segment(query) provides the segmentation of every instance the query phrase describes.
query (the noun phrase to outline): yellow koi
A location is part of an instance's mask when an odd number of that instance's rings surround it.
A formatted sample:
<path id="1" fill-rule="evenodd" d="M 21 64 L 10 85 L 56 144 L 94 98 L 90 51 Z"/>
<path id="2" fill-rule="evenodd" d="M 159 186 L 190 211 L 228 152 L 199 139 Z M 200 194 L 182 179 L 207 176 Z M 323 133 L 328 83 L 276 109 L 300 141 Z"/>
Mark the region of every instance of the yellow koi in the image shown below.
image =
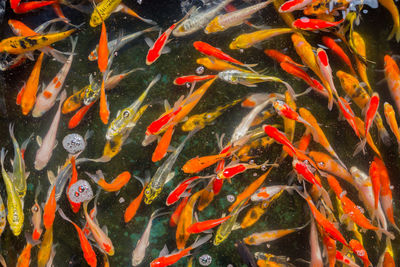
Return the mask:
<path id="1" fill-rule="evenodd" d="M 388 40 L 392 40 L 390 39 L 395 38 L 398 43 L 400 40 L 400 25 L 399 12 L 397 7 L 394 1 L 392 0 L 378 0 L 381 5 L 382 5 L 391 13 L 394 25 L 393 24 L 393 28 L 387 39 Z"/>
<path id="2" fill-rule="evenodd" d="M 114 10 L 116 10 L 122 1 L 123 0 L 104 0 L 98 4 L 95 8 L 91 16 L 90 23 L 90 27 L 95 27 L 99 25 L 109 17 Z"/>
<path id="3" fill-rule="evenodd" d="M 269 29 L 261 30 L 254 32 L 250 33 L 242 34 L 237 37 L 230 43 L 229 48 L 232 49 L 244 49 L 252 47 L 254 45 L 259 43 L 276 36 L 293 32 L 293 29 L 289 28 L 281 28 L 277 29 Z"/>

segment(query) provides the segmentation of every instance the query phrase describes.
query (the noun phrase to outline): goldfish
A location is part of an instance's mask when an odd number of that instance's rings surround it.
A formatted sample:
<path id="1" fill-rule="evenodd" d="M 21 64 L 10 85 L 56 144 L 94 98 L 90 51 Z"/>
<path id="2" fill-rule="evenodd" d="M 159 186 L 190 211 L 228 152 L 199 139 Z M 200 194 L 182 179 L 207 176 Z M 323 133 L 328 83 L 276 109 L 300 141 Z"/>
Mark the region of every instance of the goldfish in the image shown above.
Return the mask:
<path id="1" fill-rule="evenodd" d="M 146 19 L 140 16 L 135 12 L 124 4 L 122 3 L 120 3 L 116 9 L 113 11 L 115 12 L 119 11 L 129 15 L 133 17 L 137 18 L 142 21 L 149 24 L 155 25 L 157 23 L 149 19 Z"/>
<path id="2" fill-rule="evenodd" d="M 277 29 L 268 29 L 256 31 L 255 32 L 242 34 L 238 36 L 229 44 L 229 48 L 232 49 L 244 49 L 249 48 L 259 43 L 280 35 L 289 33 L 293 32 L 293 29 L 289 28 L 279 28 Z"/>
<path id="3" fill-rule="evenodd" d="M 174 82 L 175 85 L 184 85 L 184 84 L 196 82 L 210 79 L 215 78 L 216 75 L 206 75 L 200 76 L 190 75 L 188 76 L 182 76 L 175 79 Z"/>
<path id="4" fill-rule="evenodd" d="M 341 60 L 348 66 L 353 76 L 354 74 L 355 76 L 355 71 L 352 64 L 350 59 L 349 58 L 343 50 L 336 42 L 335 40 L 329 37 L 325 36 L 323 36 L 322 39 L 323 44 L 326 46 L 333 52 L 337 55 L 338 55 Z"/>
<path id="5" fill-rule="evenodd" d="M 272 126 L 268 125 L 263 125 L 262 127 L 266 134 L 282 145 L 287 146 L 295 155 L 297 152 L 297 150 L 293 145 L 287 138 L 285 134 L 279 131 L 279 130 Z"/>
<path id="6" fill-rule="evenodd" d="M 221 243 L 228 238 L 232 231 L 240 227 L 236 221 L 240 212 L 241 211 L 245 208 L 244 204 L 247 200 L 243 200 L 231 211 L 230 215 L 230 218 L 229 218 L 221 224 L 219 226 L 216 231 L 215 236 L 213 243 L 216 247 L 217 246 Z"/>
<path id="7" fill-rule="evenodd" d="M 342 23 L 345 19 L 342 19 L 336 22 L 331 22 L 319 19 L 311 19 L 307 17 L 302 17 L 302 18 L 295 20 L 292 25 L 294 27 L 302 30 L 306 30 L 310 31 L 315 30 L 324 29 L 337 26 L 337 25 Z"/>
<path id="8" fill-rule="evenodd" d="M 246 244 L 249 245 L 259 245 L 268 242 L 273 241 L 289 234 L 300 230 L 304 228 L 308 225 L 308 223 L 304 225 L 299 227 L 288 229 L 282 229 L 263 232 L 258 233 L 254 233 L 248 236 L 243 239 Z"/>
<path id="9" fill-rule="evenodd" d="M 249 19 L 253 14 L 269 5 L 273 1 L 265 1 L 248 7 L 222 15 L 218 15 L 212 20 L 208 24 L 205 28 L 204 31 L 206 34 L 224 31 L 229 28 L 240 25 L 247 19 Z"/>
<path id="10" fill-rule="evenodd" d="M 365 127 L 365 135 L 368 135 L 371 126 L 375 118 L 378 111 L 379 103 L 380 99 L 378 93 L 374 92 L 366 106 L 365 109 L 366 110 L 365 115 L 364 123 Z M 362 150 L 365 155 L 365 146 L 367 141 L 365 137 L 360 143 L 357 147 L 354 153 L 355 154 Z"/>
<path id="11" fill-rule="evenodd" d="M 168 213 L 159 213 L 160 209 L 158 209 L 152 213 L 149 219 L 149 221 L 141 237 L 138 241 L 135 248 L 132 253 L 132 266 L 136 266 L 142 263 L 143 260 L 146 254 L 146 250 L 149 245 L 149 242 L 152 224 L 154 219 L 161 216 L 162 216 Z"/>
<path id="12" fill-rule="evenodd" d="M 43 223 L 45 227 L 45 229 L 50 229 L 48 228 L 52 227 L 55 218 L 55 214 L 57 207 L 57 205 L 55 196 L 56 188 L 54 184 L 53 183 L 52 188 L 44 206 L 43 219 Z"/>
<path id="13" fill-rule="evenodd" d="M 95 27 L 99 25 L 107 19 L 120 4 L 123 0 L 107 0 L 101 2 L 96 6 L 95 7 L 93 13 L 91 14 L 90 23 L 89 23 L 91 27 Z"/>
<path id="14" fill-rule="evenodd" d="M 183 141 L 171 155 L 164 162 L 158 169 L 146 187 L 145 192 L 145 197 L 144 201 L 147 205 L 151 204 L 156 197 L 160 194 L 166 182 L 171 179 L 176 175 L 174 171 L 171 172 L 172 168 L 176 161 L 180 153 L 183 149 L 186 143 L 196 132 L 196 130 L 189 133 Z"/>
<path id="15" fill-rule="evenodd" d="M 357 56 L 355 57 L 358 74 L 359 74 L 362 81 L 366 84 L 369 94 L 372 94 L 373 91 L 368 79 L 366 69 L 366 63 L 365 65 L 366 57 L 366 46 L 364 41 L 360 34 L 354 31 L 352 33 L 352 42 Z"/>
<path id="16" fill-rule="evenodd" d="M 14 185 L 11 179 L 6 171 L 4 167 L 4 160 L 6 155 L 6 151 L 2 147 L 0 160 L 2 171 L 2 175 L 4 183 L 6 188 L 7 194 L 7 219 L 13 234 L 17 236 L 21 233 L 23 225 L 24 219 L 24 214 L 21 199 L 19 198 Z"/>
<path id="17" fill-rule="evenodd" d="M 86 89 L 86 86 L 78 91 L 75 92 L 64 101 L 62 108 L 62 114 L 66 114 L 76 110 L 77 109 L 81 106 L 83 102 Z"/>
<path id="18" fill-rule="evenodd" d="M 360 242 L 354 239 L 350 240 L 349 244 L 355 255 L 356 254 L 364 263 L 364 267 L 370 266 L 372 265 L 368 258 L 368 256 L 367 252 Z"/>
<path id="19" fill-rule="evenodd" d="M 70 220 L 64 213 L 61 209 L 57 209 L 61 217 L 65 220 L 69 222 L 75 227 L 76 231 L 77 231 L 84 257 L 89 266 L 93 267 L 98 265 L 97 264 L 97 260 L 96 255 L 91 245 L 85 236 L 83 232 L 80 227 Z"/>
<path id="20" fill-rule="evenodd" d="M 181 196 L 185 194 L 186 189 L 190 187 L 190 188 L 195 184 L 192 184 L 194 181 L 204 177 L 197 176 L 196 176 L 186 179 L 180 183 L 172 190 L 168 196 L 166 201 L 166 205 L 169 206 L 177 202 L 181 197 Z"/>
<path id="21" fill-rule="evenodd" d="M 151 267 L 162 267 L 171 265 L 175 263 L 185 256 L 188 256 L 190 251 L 200 246 L 209 241 L 212 235 L 207 235 L 195 241 L 192 245 L 177 252 L 176 252 L 169 254 L 166 252 L 167 255 L 161 254 L 157 259 L 153 260 L 150 264 Z"/>
<path id="22" fill-rule="evenodd" d="M 44 55 L 43 51 L 38 58 L 30 75 L 23 89 L 19 92 L 20 98 L 20 102 L 19 104 L 17 100 L 17 104 L 21 106 L 22 111 L 23 115 L 27 115 L 32 109 L 34 106 L 36 99 L 36 95 L 38 90 L 39 78 L 42 64 Z"/>
<path id="23" fill-rule="evenodd" d="M 93 102 L 88 105 L 86 105 L 78 110 L 71 118 L 69 121 L 68 126 L 69 129 L 72 129 L 78 126 L 83 119 L 85 115 L 94 104 L 96 102 Z"/>
<path id="24" fill-rule="evenodd" d="M 71 177 L 69 181 L 69 184 L 66 191 L 67 197 L 70 204 L 71 208 L 74 213 L 77 213 L 79 210 L 81 205 L 80 201 L 79 203 L 72 201 L 69 195 L 69 191 L 72 185 L 76 183 L 78 179 L 78 173 L 76 167 L 76 165 L 75 156 L 72 156 L 70 160 L 70 162 L 72 166 L 72 172 Z"/>
<path id="25" fill-rule="evenodd" d="M 41 91 L 37 96 L 35 104 L 33 108 L 32 115 L 34 117 L 41 117 L 45 113 L 55 104 L 57 96 L 61 90 L 71 67 L 74 55 L 74 52 L 77 44 L 78 38 L 74 38 L 76 39 L 72 41 L 71 40 L 72 46 L 71 54 L 67 60 L 64 65 L 53 79 L 48 85 L 48 86 Z"/>
<path id="26" fill-rule="evenodd" d="M 87 206 L 89 201 L 84 201 L 83 206 L 83 208 L 85 216 L 86 221 L 89 227 L 90 231 L 96 242 L 99 246 L 101 250 L 108 254 L 109 256 L 113 256 L 114 254 L 114 248 L 111 240 L 108 236 L 99 226 L 94 220 L 92 220 L 87 211 Z"/>
<path id="27" fill-rule="evenodd" d="M 108 41 L 107 33 L 106 28 L 104 21 L 102 22 L 102 26 L 100 38 L 98 48 L 98 60 L 97 58 L 98 63 L 98 67 L 101 73 L 103 73 L 103 76 L 107 68 L 109 56 Z"/>
<path id="28" fill-rule="evenodd" d="M 37 257 L 37 266 L 40 267 L 45 267 L 50 259 L 51 252 L 53 243 L 53 225 L 51 225 L 50 228 L 46 229 L 44 235 L 43 234 L 43 239 L 40 246 Z"/>
<path id="29" fill-rule="evenodd" d="M 291 64 L 298 67 L 304 67 L 304 65 L 296 63 L 292 58 L 282 53 L 277 50 L 271 49 L 265 49 L 264 52 L 267 56 L 275 60 L 279 63 L 281 63 L 283 62 Z"/>
<path id="30" fill-rule="evenodd" d="M 37 150 L 35 159 L 34 166 L 36 170 L 42 170 L 48 163 L 52 155 L 56 142 L 56 138 L 59 124 L 61 115 L 61 106 L 63 102 L 66 98 L 66 94 L 65 89 L 61 94 L 59 106 L 57 112 L 54 117 L 49 129 L 43 140 L 39 136 L 37 139 L 40 148 Z"/>
<path id="31" fill-rule="evenodd" d="M 371 162 L 369 169 L 369 175 L 371 179 L 374 196 L 375 201 L 374 204 L 374 208 L 377 209 L 378 207 L 379 202 L 380 186 L 381 188 L 380 179 L 380 174 L 378 170 L 377 162 L 375 160 Z"/>
<path id="32" fill-rule="evenodd" d="M 109 51 L 113 50 L 117 51 L 130 42 L 136 39 L 145 33 L 155 31 L 159 29 L 158 27 L 154 26 L 155 27 L 151 27 L 144 30 L 129 34 L 125 36 L 117 37 L 119 38 L 109 41 L 108 40 L 107 46 Z M 89 55 L 88 58 L 90 61 L 94 61 L 98 59 L 98 53 L 99 45 L 96 45 L 95 49 L 92 50 Z"/>
<path id="33" fill-rule="evenodd" d="M 287 26 L 292 27 L 292 24 L 295 19 L 294 18 L 293 14 L 289 12 L 281 12 L 280 10 L 280 6 L 284 4 L 286 2 L 283 0 L 277 0 L 273 1 L 274 8 L 276 11 L 280 16 Z M 286 1 L 289 2 L 291 1 Z"/>
<path id="34" fill-rule="evenodd" d="M 201 222 L 197 222 L 188 227 L 187 230 L 190 233 L 200 233 L 207 230 L 211 229 L 219 225 L 227 220 L 232 216 L 230 215 L 217 219 L 214 219 Z"/>
<path id="35" fill-rule="evenodd" d="M 196 63 L 204 66 L 208 69 L 216 71 L 223 71 L 232 69 L 244 72 L 250 72 L 250 71 L 236 66 L 222 60 L 221 60 L 215 58 L 211 60 L 210 58 L 206 57 L 202 58 L 198 58 L 196 61 Z"/>
<path id="36" fill-rule="evenodd" d="M 54 0 L 50 1 L 35 1 L 20 3 L 16 6 L 13 9 L 13 10 L 16 14 L 20 14 L 29 12 L 36 9 L 56 3 L 56 1 Z"/>
<path id="37" fill-rule="evenodd" d="M 317 185 L 320 189 L 322 186 L 321 182 L 318 177 L 319 176 L 314 175 L 314 174 L 309 165 L 308 162 L 304 161 L 300 161 L 295 158 L 292 163 L 292 166 L 300 178 L 300 176 L 302 177 L 307 181 L 314 185 Z"/>
<path id="38" fill-rule="evenodd" d="M 63 32 L 58 32 L 47 34 L 42 34 L 44 35 L 39 34 L 34 36 L 25 36 L 27 37 L 21 36 L 11 37 L 4 39 L 0 42 L 0 52 L 5 52 L 11 54 L 21 54 L 40 49 L 47 46 L 64 39 L 68 37 L 74 33 L 77 29 L 73 29 Z"/>
<path id="39" fill-rule="evenodd" d="M 393 59 L 393 58 L 388 55 L 385 55 L 384 59 L 385 65 L 384 69 L 385 73 L 385 77 L 387 81 L 388 85 L 392 98 L 394 100 L 398 113 L 400 110 L 400 72 L 399 68 L 397 64 Z"/>
<path id="40" fill-rule="evenodd" d="M 360 135 L 356 125 L 355 119 L 355 115 L 350 105 L 347 101 L 347 100 L 341 97 L 339 97 L 338 105 L 340 110 L 344 117 L 352 128 L 356 135 L 356 136 L 360 138 Z"/>
<path id="41" fill-rule="evenodd" d="M 134 101 L 131 105 L 119 111 L 118 112 L 115 119 L 111 122 L 107 130 L 106 137 L 107 140 L 111 140 L 115 137 L 122 134 L 128 130 L 133 128 L 136 124 L 141 115 L 138 111 L 141 105 L 145 99 L 149 91 L 160 79 L 161 75 L 157 75 L 149 84 L 145 90 L 138 99 Z"/>
<path id="42" fill-rule="evenodd" d="M 96 171 L 96 175 L 86 172 L 87 175 L 94 181 L 104 190 L 108 192 L 114 192 L 118 191 L 130 181 L 131 175 L 128 171 L 123 172 L 116 177 L 111 183 L 107 183 L 101 170 Z"/>
<path id="43" fill-rule="evenodd" d="M 139 195 L 129 204 L 124 213 L 124 219 L 125 223 L 127 223 L 135 216 L 137 211 L 139 208 L 143 198 L 145 189 L 147 186 L 148 182 L 147 180 L 143 181 L 137 177 L 135 176 L 132 177 L 136 178 L 142 185 L 142 189 Z"/>
<path id="44" fill-rule="evenodd" d="M 177 37 L 185 36 L 193 33 L 207 26 L 207 25 L 215 16 L 219 14 L 224 7 L 234 0 L 223 0 L 216 5 L 205 10 L 201 12 L 197 10 L 193 11 L 189 11 L 190 13 L 189 17 L 185 18 L 173 31 L 172 34 Z"/>
<path id="45" fill-rule="evenodd" d="M 278 115 L 279 115 L 287 119 L 293 120 L 304 124 L 309 127 L 312 127 L 309 123 L 302 118 L 299 114 L 286 103 L 280 100 L 275 100 L 277 101 L 274 101 L 273 105 Z"/>
<path id="46" fill-rule="evenodd" d="M 400 40 L 400 23 L 399 12 L 397 7 L 393 0 L 379 0 L 379 3 L 383 6 L 391 13 L 393 21 L 393 28 L 388 37 L 387 40 L 391 40 L 391 39 L 395 38 L 398 43 Z"/>

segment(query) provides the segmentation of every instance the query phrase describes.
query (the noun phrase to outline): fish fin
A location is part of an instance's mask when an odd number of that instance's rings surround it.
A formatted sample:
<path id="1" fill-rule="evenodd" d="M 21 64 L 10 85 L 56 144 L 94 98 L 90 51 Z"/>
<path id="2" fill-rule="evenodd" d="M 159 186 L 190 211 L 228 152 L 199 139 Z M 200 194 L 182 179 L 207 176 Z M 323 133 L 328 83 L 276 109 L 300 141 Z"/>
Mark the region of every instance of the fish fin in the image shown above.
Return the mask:
<path id="1" fill-rule="evenodd" d="M 56 179 L 56 177 L 54 173 L 50 170 L 47 171 L 47 175 L 48 181 L 51 183 L 49 184 L 54 184 L 54 183 Z"/>
<path id="2" fill-rule="evenodd" d="M 58 141 L 56 139 L 53 149 L 55 149 L 57 147 L 58 143 Z"/>
<path id="3" fill-rule="evenodd" d="M 140 182 L 143 188 L 145 185 L 145 181 L 141 178 L 135 175 L 133 175 L 133 179 L 134 178 Z"/>
<path id="4" fill-rule="evenodd" d="M 92 174 L 88 172 L 85 171 L 86 175 L 90 177 L 95 183 L 98 183 L 99 179 L 99 176 L 96 174 Z"/>
<path id="5" fill-rule="evenodd" d="M 164 100 L 164 105 L 165 111 L 167 111 L 171 110 L 171 107 L 168 101 L 169 100 Z"/>
<path id="6" fill-rule="evenodd" d="M 234 230 L 241 229 L 241 227 L 240 223 L 237 223 L 237 222 L 233 225 L 232 230 Z"/>
<path id="7" fill-rule="evenodd" d="M 151 48 L 154 46 L 154 41 L 147 37 L 145 39 L 146 44 Z"/>
<path id="8" fill-rule="evenodd" d="M 386 129 L 382 127 L 383 128 L 379 128 L 378 131 L 379 136 L 383 143 L 387 146 L 389 146 L 391 142 L 390 139 L 390 137 Z"/>
<path id="9" fill-rule="evenodd" d="M 25 53 L 25 55 L 29 60 L 34 61 L 35 60 L 33 54 L 33 52 L 29 52 Z"/>
<path id="10" fill-rule="evenodd" d="M 209 234 L 201 238 L 195 240 L 195 242 L 190 246 L 193 250 L 194 249 L 202 245 L 207 242 L 212 238 L 212 234 Z"/>
<path id="11" fill-rule="evenodd" d="M 91 73 L 89 76 L 89 82 L 91 85 L 94 81 L 93 75 Z"/>
<path id="12" fill-rule="evenodd" d="M 159 257 L 161 257 L 165 256 L 169 254 L 169 251 L 167 246 L 166 243 L 161 251 L 160 250 Z"/>
<path id="13" fill-rule="evenodd" d="M 366 138 L 362 140 L 361 140 L 357 145 L 355 150 L 353 154 L 353 156 L 357 155 L 358 153 L 362 151 L 364 155 L 366 153 L 366 149 L 365 148 L 367 140 Z"/>
<path id="14" fill-rule="evenodd" d="M 25 152 L 28 145 L 34 134 L 33 133 L 22 143 L 21 148 L 21 152 L 23 151 Z"/>
<path id="15" fill-rule="evenodd" d="M 105 225 L 101 228 L 105 234 L 108 235 L 108 229 L 106 225 Z"/>
<path id="16" fill-rule="evenodd" d="M 253 84 L 249 82 L 241 81 L 242 82 L 238 82 L 241 84 L 248 87 L 257 87 L 257 85 L 255 84 Z"/>
<path id="17" fill-rule="evenodd" d="M 175 176 L 175 172 L 173 171 L 174 172 L 170 172 L 167 177 L 165 184 L 166 184 L 171 181 L 174 177 Z"/>
<path id="18" fill-rule="evenodd" d="M 36 141 L 40 148 L 42 145 L 42 138 L 40 136 L 36 136 Z"/>
<path id="19" fill-rule="evenodd" d="M 169 153 L 176 151 L 176 148 L 175 147 L 170 145 L 167 150 L 167 152 L 171 152 Z"/>
<path id="20" fill-rule="evenodd" d="M 30 174 L 30 172 L 26 172 L 25 175 L 25 179 L 29 179 L 28 178 Z"/>
<path id="21" fill-rule="evenodd" d="M 167 54 L 171 52 L 171 48 L 166 46 L 162 49 L 161 53 L 163 54 Z"/>

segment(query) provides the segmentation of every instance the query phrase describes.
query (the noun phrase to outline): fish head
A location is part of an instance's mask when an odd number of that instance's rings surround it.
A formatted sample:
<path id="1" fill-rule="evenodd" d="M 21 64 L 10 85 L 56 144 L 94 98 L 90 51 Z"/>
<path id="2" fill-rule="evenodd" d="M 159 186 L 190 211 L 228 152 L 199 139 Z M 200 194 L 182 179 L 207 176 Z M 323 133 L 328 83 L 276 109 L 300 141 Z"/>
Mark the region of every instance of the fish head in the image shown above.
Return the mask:
<path id="1" fill-rule="evenodd" d="M 91 27 L 96 27 L 102 23 L 102 19 L 96 9 L 95 9 L 92 14 L 90 21 L 90 23 L 89 23 Z"/>
<path id="2" fill-rule="evenodd" d="M 161 193 L 162 187 L 156 189 L 152 187 L 152 183 L 150 182 L 147 186 L 144 192 L 144 203 L 148 205 L 152 203 L 157 196 Z"/>
<path id="3" fill-rule="evenodd" d="M 95 49 L 92 51 L 90 53 L 88 57 L 89 61 L 94 61 L 98 59 L 98 53 L 97 55 L 98 48 L 98 44 Z"/>
<path id="4" fill-rule="evenodd" d="M 35 169 L 40 171 L 41 170 L 47 165 L 47 161 L 42 160 L 41 157 L 36 157 L 36 161 L 35 159 L 34 165 Z"/>
<path id="5" fill-rule="evenodd" d="M 99 98 L 100 94 L 100 85 L 99 87 L 97 83 L 92 83 L 94 84 L 91 84 L 87 87 L 86 88 L 84 94 L 83 103 L 86 105 L 88 105 L 95 101 Z"/>
<path id="6" fill-rule="evenodd" d="M 129 123 L 132 119 L 133 113 L 129 108 L 126 108 L 125 110 L 119 111 L 116 117 L 111 123 L 108 129 L 106 134 L 106 138 L 107 140 L 111 140 L 121 134 L 127 127 Z"/>
<path id="7" fill-rule="evenodd" d="M 229 48 L 233 50 L 236 49 L 244 48 L 245 47 L 241 47 L 241 38 L 239 38 L 240 36 L 236 38 L 229 44 Z"/>

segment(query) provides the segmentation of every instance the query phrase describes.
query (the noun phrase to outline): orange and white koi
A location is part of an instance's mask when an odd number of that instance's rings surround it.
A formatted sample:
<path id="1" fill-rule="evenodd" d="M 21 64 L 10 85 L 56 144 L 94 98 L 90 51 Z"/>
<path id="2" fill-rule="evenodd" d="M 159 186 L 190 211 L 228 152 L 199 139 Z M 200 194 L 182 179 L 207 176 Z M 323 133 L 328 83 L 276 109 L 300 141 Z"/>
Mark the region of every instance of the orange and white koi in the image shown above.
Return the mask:
<path id="1" fill-rule="evenodd" d="M 128 171 L 123 172 L 116 177 L 111 183 L 108 183 L 105 179 L 103 174 L 101 170 L 98 170 L 95 175 L 87 172 L 86 173 L 89 177 L 101 187 L 104 191 L 111 192 L 116 192 L 118 191 L 130 181 L 131 175 Z"/>
<path id="2" fill-rule="evenodd" d="M 96 267 L 97 265 L 97 260 L 96 255 L 91 245 L 86 237 L 80 227 L 69 219 L 60 208 L 58 211 L 61 217 L 65 220 L 69 222 L 75 227 L 76 231 L 77 231 L 84 257 L 86 261 L 90 267 Z"/>
<path id="3" fill-rule="evenodd" d="M 355 75 L 355 71 L 351 62 L 349 58 L 343 50 L 336 42 L 335 40 L 327 36 L 323 36 L 322 39 L 323 44 L 333 51 L 336 55 L 338 55 L 341 60 L 349 67 L 352 74 Z"/>
<path id="4" fill-rule="evenodd" d="M 291 0 L 287 1 L 280 6 L 278 11 L 281 13 L 291 12 L 302 9 L 310 4 L 311 4 L 312 0 Z"/>
<path id="5" fill-rule="evenodd" d="M 311 183 L 311 184 L 316 185 L 320 188 L 322 188 L 322 185 L 320 180 L 318 176 L 314 175 L 314 174 L 310 169 L 308 162 L 300 161 L 295 158 L 294 158 L 292 163 L 293 167 L 297 174 L 301 176 L 306 180 Z"/>
<path id="6" fill-rule="evenodd" d="M 274 100 L 273 106 L 276 111 L 280 116 L 302 123 L 311 128 L 313 127 L 306 121 L 294 110 L 287 104 L 284 102 L 280 100 L 276 100 L 275 102 Z"/>
<path id="7" fill-rule="evenodd" d="M 191 83 L 195 82 L 202 81 L 214 78 L 217 76 L 215 75 L 204 75 L 202 76 L 190 75 L 188 76 L 182 76 L 175 79 L 173 83 L 176 85 L 183 85 L 187 83 Z"/>
<path id="8" fill-rule="evenodd" d="M 351 240 L 350 240 L 349 244 L 353 252 L 363 261 L 364 265 L 364 267 L 372 266 L 371 262 L 369 260 L 367 252 L 363 246 L 358 240 L 353 239 Z"/>

